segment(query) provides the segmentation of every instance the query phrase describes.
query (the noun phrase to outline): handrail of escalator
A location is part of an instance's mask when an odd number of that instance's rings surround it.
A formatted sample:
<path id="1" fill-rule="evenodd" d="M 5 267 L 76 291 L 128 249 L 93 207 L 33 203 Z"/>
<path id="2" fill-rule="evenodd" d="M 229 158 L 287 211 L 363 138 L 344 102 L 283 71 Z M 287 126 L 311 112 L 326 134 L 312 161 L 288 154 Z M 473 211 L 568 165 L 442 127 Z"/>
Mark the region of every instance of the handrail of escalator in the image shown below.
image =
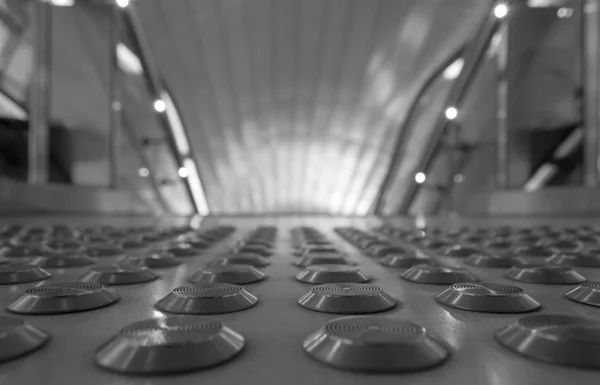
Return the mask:
<path id="1" fill-rule="evenodd" d="M 412 124 L 418 106 L 424 95 L 435 81 L 439 78 L 448 67 L 463 55 L 466 46 L 462 46 L 450 55 L 450 57 L 439 65 L 424 82 L 420 88 L 408 110 L 394 144 L 394 152 L 384 178 L 379 188 L 375 200 L 374 211 L 376 214 L 380 213 L 383 207 L 385 195 L 391 184 L 393 178 L 396 174 L 399 166 L 399 162 L 404 152 L 404 145 L 405 139 L 410 138 L 414 126 Z"/>
<path id="2" fill-rule="evenodd" d="M 492 8 L 486 15 L 473 40 L 467 45 L 464 57 L 464 67 L 452 86 L 447 98 L 446 106 L 450 106 L 457 107 L 461 105 L 478 71 L 481 67 L 490 44 L 502 21 L 494 15 L 493 10 L 494 3 L 492 3 Z M 419 166 L 417 170 L 426 173 L 431 166 L 436 155 L 443 146 L 443 138 L 450 123 L 444 115 L 440 114 L 435 123 L 433 135 L 426 145 L 418 162 Z M 400 208 L 400 213 L 406 213 L 415 197 L 419 187 L 418 183 L 412 182 L 409 187 L 409 191 Z"/>

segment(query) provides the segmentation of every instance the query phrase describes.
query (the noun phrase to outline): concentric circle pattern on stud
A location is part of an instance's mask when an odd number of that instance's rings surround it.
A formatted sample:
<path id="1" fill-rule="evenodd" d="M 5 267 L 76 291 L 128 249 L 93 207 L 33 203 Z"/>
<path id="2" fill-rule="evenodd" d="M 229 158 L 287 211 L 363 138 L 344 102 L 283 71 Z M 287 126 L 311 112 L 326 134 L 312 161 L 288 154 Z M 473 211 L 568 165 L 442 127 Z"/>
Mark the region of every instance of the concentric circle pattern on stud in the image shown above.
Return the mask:
<path id="1" fill-rule="evenodd" d="M 223 283 L 190 287 L 180 287 L 176 288 L 168 295 L 159 301 L 156 305 L 157 308 L 166 312 L 178 314 L 215 314 L 226 313 L 244 310 L 253 306 L 257 303 L 258 299 L 240 286 Z"/>
<path id="2" fill-rule="evenodd" d="M 500 344 L 517 353 L 535 360 L 543 361 L 551 364 L 600 369 L 600 321 L 567 315 L 544 314 L 535 316 L 523 317 L 516 322 L 501 329 L 496 333 L 496 339 Z"/>
<path id="3" fill-rule="evenodd" d="M 163 374 L 185 372 L 206 369 L 224 363 L 239 354 L 244 347 L 245 341 L 241 335 L 227 327 L 217 320 L 176 316 L 170 316 L 165 318 L 153 319 L 138 322 L 126 327 L 99 349 L 96 355 L 96 362 L 105 369 L 121 373 L 136 374 Z"/>
<path id="4" fill-rule="evenodd" d="M 539 309 L 541 307 L 540 303 L 527 294 L 520 288 L 513 286 L 490 283 L 458 283 L 451 286 L 436 296 L 436 300 L 440 303 L 444 305 L 460 309 L 480 312 L 503 313 L 512 313 L 527 312 Z"/>
<path id="5" fill-rule="evenodd" d="M 89 310 L 106 306 L 116 302 L 119 298 L 117 293 L 100 284 L 72 282 L 74 283 L 57 283 L 49 284 L 28 289 L 18 298 L 9 305 L 7 309 L 12 312 L 22 314 L 54 314 L 75 312 Z"/>
<path id="6" fill-rule="evenodd" d="M 298 303 L 302 306 L 308 309 L 321 312 L 345 314 L 360 314 L 384 311 L 393 308 L 396 304 L 396 300 L 383 291 L 378 287 L 373 285 L 352 283 L 337 283 L 316 286 L 312 287 L 311 290 L 299 299 Z"/>
<path id="7" fill-rule="evenodd" d="M 308 355 L 314 359 L 323 363 L 343 370 L 369 372 L 396 372 L 422 370 L 438 365 L 445 361 L 449 354 L 446 348 L 430 336 L 424 328 L 408 320 L 380 317 L 346 317 L 332 320 L 323 327 L 308 336 L 305 340 L 303 346 Z"/>

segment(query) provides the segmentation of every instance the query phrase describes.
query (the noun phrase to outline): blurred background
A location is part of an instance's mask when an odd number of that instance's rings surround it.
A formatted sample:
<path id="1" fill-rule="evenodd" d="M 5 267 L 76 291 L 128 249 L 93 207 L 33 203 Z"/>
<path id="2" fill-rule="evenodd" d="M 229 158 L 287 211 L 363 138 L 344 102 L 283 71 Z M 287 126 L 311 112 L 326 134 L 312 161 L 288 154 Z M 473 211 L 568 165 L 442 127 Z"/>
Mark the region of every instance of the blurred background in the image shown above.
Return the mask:
<path id="1" fill-rule="evenodd" d="M 282 214 L 385 215 L 598 214 L 598 151 L 599 0 L 531 0 L 527 1 L 429 0 L 0 0 L 0 213 L 78 213 L 176 215 Z"/>

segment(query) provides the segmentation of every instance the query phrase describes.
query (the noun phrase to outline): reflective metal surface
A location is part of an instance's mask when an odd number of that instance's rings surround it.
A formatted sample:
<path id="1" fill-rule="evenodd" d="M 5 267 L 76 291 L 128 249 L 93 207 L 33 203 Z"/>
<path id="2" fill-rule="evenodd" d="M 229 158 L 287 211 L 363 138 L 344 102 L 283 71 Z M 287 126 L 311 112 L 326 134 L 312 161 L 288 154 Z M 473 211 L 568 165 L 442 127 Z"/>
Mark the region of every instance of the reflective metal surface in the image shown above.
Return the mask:
<path id="1" fill-rule="evenodd" d="M 347 0 L 259 0 L 253 1 L 152 0 L 134 3 L 153 53 L 177 102 L 189 135 L 212 212 L 324 212 L 363 214 L 369 211 L 391 158 L 393 140 L 398 134 L 406 111 L 421 83 L 431 71 L 467 40 L 489 6 L 487 1 L 462 0 L 442 1 L 437 0 L 375 1 Z"/>

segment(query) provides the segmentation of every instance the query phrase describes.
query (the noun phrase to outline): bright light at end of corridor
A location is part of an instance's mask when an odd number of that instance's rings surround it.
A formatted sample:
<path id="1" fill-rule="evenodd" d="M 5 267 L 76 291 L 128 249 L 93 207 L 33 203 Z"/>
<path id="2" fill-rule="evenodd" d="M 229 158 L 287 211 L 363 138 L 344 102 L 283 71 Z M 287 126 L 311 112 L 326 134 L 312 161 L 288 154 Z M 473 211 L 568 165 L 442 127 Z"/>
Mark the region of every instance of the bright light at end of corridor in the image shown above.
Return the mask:
<path id="1" fill-rule="evenodd" d="M 73 6 L 75 2 L 74 0 L 51 0 L 50 3 L 55 6 L 59 6 L 64 7 Z"/>
<path id="2" fill-rule="evenodd" d="M 189 170 L 185 167 L 180 167 L 178 171 L 178 175 L 182 178 L 187 178 L 189 175 Z"/>
<path id="3" fill-rule="evenodd" d="M 501 19 L 507 16 L 509 11 L 509 9 L 507 5 L 502 3 L 500 3 L 496 5 L 494 9 L 494 15 L 499 19 Z"/>
<path id="4" fill-rule="evenodd" d="M 126 8 L 129 5 L 130 1 L 131 0 L 117 0 L 115 1 L 118 6 L 122 8 Z"/>
<path id="5" fill-rule="evenodd" d="M 458 115 L 458 111 L 457 108 L 453 107 L 448 107 L 445 112 L 445 115 L 448 120 L 452 120 L 456 119 Z"/>
<path id="6" fill-rule="evenodd" d="M 421 184 L 425 182 L 426 180 L 426 175 L 424 173 L 420 172 L 415 175 L 415 179 L 416 183 Z"/>
<path id="7" fill-rule="evenodd" d="M 166 104 L 163 100 L 159 99 L 158 99 L 154 101 L 154 109 L 158 112 L 160 113 L 165 112 L 166 108 Z"/>

